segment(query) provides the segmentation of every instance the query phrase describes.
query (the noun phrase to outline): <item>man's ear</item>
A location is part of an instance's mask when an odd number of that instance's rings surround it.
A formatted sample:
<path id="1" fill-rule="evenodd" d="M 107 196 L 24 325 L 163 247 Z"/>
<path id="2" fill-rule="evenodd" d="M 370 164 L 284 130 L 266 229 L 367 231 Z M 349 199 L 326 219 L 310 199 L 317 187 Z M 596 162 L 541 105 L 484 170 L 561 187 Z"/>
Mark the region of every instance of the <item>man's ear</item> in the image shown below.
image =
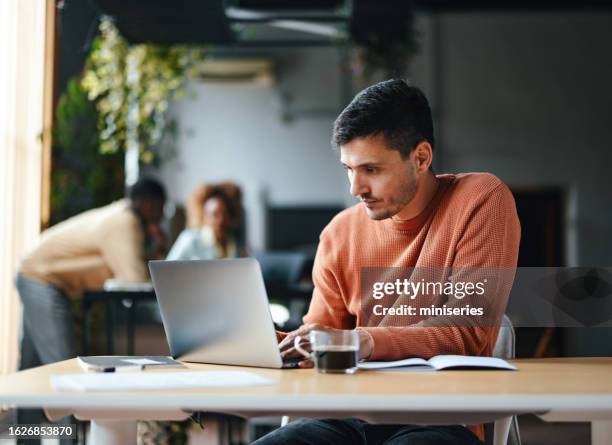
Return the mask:
<path id="1" fill-rule="evenodd" d="M 433 159 L 433 151 L 431 146 L 429 142 L 425 141 L 421 141 L 414 149 L 412 153 L 413 158 L 416 170 L 418 174 L 420 174 L 428 171 L 432 163 Z"/>

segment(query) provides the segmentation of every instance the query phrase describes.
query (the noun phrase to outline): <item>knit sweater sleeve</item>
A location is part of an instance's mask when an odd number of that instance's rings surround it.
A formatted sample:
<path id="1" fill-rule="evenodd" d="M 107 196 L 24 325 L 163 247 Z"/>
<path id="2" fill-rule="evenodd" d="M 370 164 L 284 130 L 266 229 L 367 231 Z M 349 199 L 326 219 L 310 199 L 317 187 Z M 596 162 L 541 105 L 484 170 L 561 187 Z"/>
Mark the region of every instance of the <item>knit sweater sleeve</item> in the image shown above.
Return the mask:
<path id="1" fill-rule="evenodd" d="M 315 259 L 312 276 L 314 287 L 313 293 L 308 313 L 304 316 L 303 323 L 317 323 L 324 326 L 342 329 L 354 329 L 355 317 L 347 310 L 346 297 L 343 293 L 340 284 L 340 270 L 342 261 L 337 258 L 337 250 L 333 248 L 333 241 L 328 231 L 324 230 L 321 235 L 319 245 Z"/>
<path id="2" fill-rule="evenodd" d="M 462 230 L 454 255 L 453 268 L 508 268 L 512 270 L 516 267 L 520 237 L 520 227 L 512 194 L 504 184 L 500 184 L 469 204 L 457 230 Z M 443 326 L 427 326 L 420 323 L 416 326 L 402 327 L 360 327 L 371 335 L 373 342 L 371 360 L 393 360 L 409 357 L 422 357 L 427 358 L 441 354 L 478 355 L 490 355 L 498 332 L 498 328 L 487 326 Z M 509 286 L 501 286 L 493 297 L 506 301 L 510 289 Z"/>

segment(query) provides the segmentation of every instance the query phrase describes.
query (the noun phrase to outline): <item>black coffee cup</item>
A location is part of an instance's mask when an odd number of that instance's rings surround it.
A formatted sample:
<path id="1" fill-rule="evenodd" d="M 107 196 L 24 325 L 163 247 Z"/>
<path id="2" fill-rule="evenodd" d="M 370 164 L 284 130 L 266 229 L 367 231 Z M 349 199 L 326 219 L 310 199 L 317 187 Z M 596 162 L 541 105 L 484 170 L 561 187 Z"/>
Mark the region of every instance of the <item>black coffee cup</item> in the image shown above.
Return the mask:
<path id="1" fill-rule="evenodd" d="M 297 336 L 294 342 L 295 348 L 303 355 L 312 360 L 317 371 L 323 373 L 337 373 L 352 374 L 357 371 L 357 363 L 359 359 L 359 336 L 357 332 L 353 330 L 347 330 L 325 331 L 316 330 L 310 332 L 308 337 Z M 311 352 L 306 351 L 301 344 L 302 340 L 309 340 Z"/>

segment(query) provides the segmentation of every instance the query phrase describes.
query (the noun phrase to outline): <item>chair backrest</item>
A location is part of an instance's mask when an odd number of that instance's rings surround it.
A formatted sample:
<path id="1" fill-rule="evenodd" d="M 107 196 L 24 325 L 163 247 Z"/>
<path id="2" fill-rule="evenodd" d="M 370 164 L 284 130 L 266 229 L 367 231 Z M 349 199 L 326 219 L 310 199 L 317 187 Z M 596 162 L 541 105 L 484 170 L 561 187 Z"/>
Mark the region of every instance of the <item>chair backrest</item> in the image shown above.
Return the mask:
<path id="1" fill-rule="evenodd" d="M 499 332 L 493 352 L 492 356 L 504 359 L 511 359 L 515 358 L 515 332 L 511 320 L 504 314 Z"/>
<path id="2" fill-rule="evenodd" d="M 499 358 L 506 359 L 511 359 L 515 358 L 515 332 L 511 320 L 504 314 L 501 324 L 497 340 L 492 355 Z M 517 417 L 513 416 L 511 421 L 509 433 L 508 434 L 507 445 L 521 445 L 520 435 Z M 490 434 L 486 434 L 489 440 L 486 440 L 485 443 L 490 443 Z M 488 425 L 485 425 L 485 432 L 487 433 Z"/>
<path id="3" fill-rule="evenodd" d="M 261 252 L 254 255 L 259 262 L 266 287 L 267 286 L 273 285 L 278 286 L 288 286 L 297 283 L 302 274 L 307 256 L 300 252 L 273 251 L 271 252 Z"/>

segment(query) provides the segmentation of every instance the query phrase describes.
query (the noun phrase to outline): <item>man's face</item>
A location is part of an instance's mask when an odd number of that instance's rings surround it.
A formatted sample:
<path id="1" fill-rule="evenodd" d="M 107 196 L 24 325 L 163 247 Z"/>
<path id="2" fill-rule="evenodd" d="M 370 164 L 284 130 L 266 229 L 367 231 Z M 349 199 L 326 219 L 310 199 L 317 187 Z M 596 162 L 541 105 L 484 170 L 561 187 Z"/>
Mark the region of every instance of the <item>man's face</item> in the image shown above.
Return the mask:
<path id="1" fill-rule="evenodd" d="M 392 217 L 402 210 L 414 197 L 418 189 L 418 179 L 412 155 L 404 160 L 398 151 L 387 147 L 382 134 L 355 139 L 340 147 L 341 161 L 347 171 L 350 184 L 350 191 L 353 196 L 360 198 L 365 207 L 368 217 L 374 220 L 381 220 Z"/>

